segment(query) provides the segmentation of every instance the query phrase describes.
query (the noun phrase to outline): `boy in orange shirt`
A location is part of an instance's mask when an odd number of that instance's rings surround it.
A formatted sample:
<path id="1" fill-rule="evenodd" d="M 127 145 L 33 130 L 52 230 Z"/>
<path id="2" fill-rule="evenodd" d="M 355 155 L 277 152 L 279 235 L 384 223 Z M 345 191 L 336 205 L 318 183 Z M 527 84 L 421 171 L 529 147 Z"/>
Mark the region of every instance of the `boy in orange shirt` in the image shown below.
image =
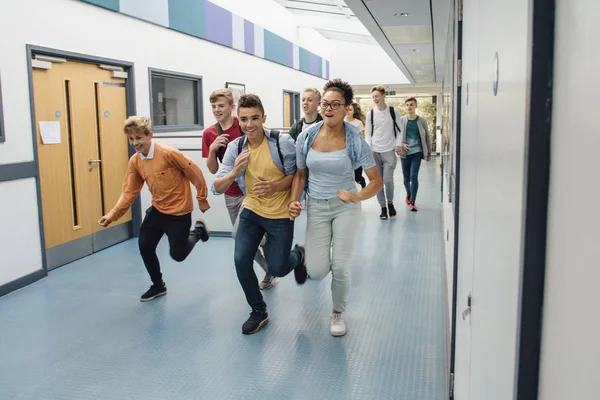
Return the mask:
<path id="1" fill-rule="evenodd" d="M 101 226 L 107 227 L 122 216 L 129 209 L 146 182 L 152 195 L 152 206 L 148 209 L 140 230 L 139 247 L 142 258 L 153 284 L 141 297 L 140 301 L 145 302 L 166 294 L 167 290 L 161 274 L 159 261 L 155 249 L 164 234 L 168 237 L 171 257 L 178 262 L 184 261 L 199 240 L 205 242 L 210 238 L 204 221 L 200 220 L 195 223 L 195 229 L 190 231 L 193 203 L 190 182 L 196 187 L 199 207 L 202 212 L 206 212 L 210 207 L 206 199 L 208 191 L 202 172 L 196 164 L 177 149 L 152 141 L 151 120 L 145 117 L 131 116 L 125 121 L 124 132 L 128 137 L 129 142 L 136 152 L 129 160 L 128 171 L 123 184 L 122 193 L 115 207 L 98 221 Z"/>

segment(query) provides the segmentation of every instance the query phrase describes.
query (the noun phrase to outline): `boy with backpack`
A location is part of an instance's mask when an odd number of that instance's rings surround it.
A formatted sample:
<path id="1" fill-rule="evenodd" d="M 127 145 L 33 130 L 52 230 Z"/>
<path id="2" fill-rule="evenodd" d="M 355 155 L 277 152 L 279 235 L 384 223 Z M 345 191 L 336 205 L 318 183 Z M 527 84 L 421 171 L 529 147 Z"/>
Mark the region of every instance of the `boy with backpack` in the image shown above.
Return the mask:
<path id="1" fill-rule="evenodd" d="M 212 175 L 216 174 L 219 168 L 219 163 L 223 161 L 227 144 L 243 135 L 239 125 L 239 121 L 237 117 L 233 116 L 235 106 L 232 93 L 230 89 L 221 89 L 213 92 L 209 98 L 213 114 L 217 122 L 204 130 L 202 138 L 202 156 L 207 159 L 207 166 Z M 237 183 L 233 182 L 229 188 L 225 191 L 224 196 L 226 207 L 233 227 L 234 226 L 244 199 L 244 194 Z M 253 258 L 265 272 L 265 277 L 259 284 L 261 289 L 265 290 L 271 288 L 273 284 L 273 278 L 268 271 L 267 261 L 258 249 Z"/>
<path id="2" fill-rule="evenodd" d="M 259 289 L 256 276 L 252 265 L 252 256 L 257 250 L 264 235 L 268 235 L 264 253 L 269 263 L 269 271 L 274 276 L 283 278 L 293 270 L 297 284 L 303 284 L 307 278 L 307 273 L 303 247 L 296 245 L 292 251 L 294 228 L 294 222 L 289 219 L 288 205 L 290 201 L 290 189 L 296 169 L 296 150 L 294 141 L 290 136 L 264 128 L 263 124 L 266 118 L 263 105 L 258 96 L 249 94 L 241 97 L 238 106 L 238 112 L 240 125 L 245 135 L 229 143 L 224 157 L 211 189 L 215 195 L 225 192 L 235 181 L 245 195 L 238 223 L 234 257 L 237 275 L 248 303 L 252 310 L 248 319 L 242 326 L 242 333 L 247 334 L 255 333 L 268 322 L 267 308 Z"/>
<path id="3" fill-rule="evenodd" d="M 382 86 L 376 86 L 371 89 L 372 97 L 375 106 L 367 115 L 365 134 L 365 139 L 370 146 L 378 169 L 383 179 L 383 189 L 376 195 L 381 208 L 380 219 L 384 220 L 388 219 L 388 215 L 393 218 L 397 214 L 393 204 L 394 194 L 394 171 L 397 165 L 396 146 L 401 146 L 402 137 L 400 129 L 397 122 L 401 117 L 398 111 L 395 107 L 388 107 L 385 101 L 385 88 Z"/>

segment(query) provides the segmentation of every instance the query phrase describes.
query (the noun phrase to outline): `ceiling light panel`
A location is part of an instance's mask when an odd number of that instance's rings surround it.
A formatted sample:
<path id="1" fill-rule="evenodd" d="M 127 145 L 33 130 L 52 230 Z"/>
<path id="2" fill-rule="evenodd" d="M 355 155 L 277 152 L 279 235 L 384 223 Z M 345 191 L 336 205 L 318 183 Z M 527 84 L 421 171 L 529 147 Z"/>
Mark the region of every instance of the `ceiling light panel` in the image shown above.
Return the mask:
<path id="1" fill-rule="evenodd" d="M 432 43 L 431 31 L 431 27 L 427 25 L 412 25 L 408 26 L 384 26 L 383 30 L 392 45 L 419 44 L 428 44 Z"/>

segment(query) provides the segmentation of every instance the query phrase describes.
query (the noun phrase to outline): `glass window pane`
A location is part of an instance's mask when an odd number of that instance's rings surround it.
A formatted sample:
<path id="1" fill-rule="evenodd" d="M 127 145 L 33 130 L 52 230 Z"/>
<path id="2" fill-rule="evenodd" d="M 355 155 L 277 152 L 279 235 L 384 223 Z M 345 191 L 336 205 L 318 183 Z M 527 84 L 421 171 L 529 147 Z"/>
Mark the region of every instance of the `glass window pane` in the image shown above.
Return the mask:
<path id="1" fill-rule="evenodd" d="M 198 99 L 197 88 L 197 82 L 193 80 L 161 76 L 152 76 L 152 92 L 153 122 L 154 126 L 197 125 L 198 121 L 197 103 Z"/>

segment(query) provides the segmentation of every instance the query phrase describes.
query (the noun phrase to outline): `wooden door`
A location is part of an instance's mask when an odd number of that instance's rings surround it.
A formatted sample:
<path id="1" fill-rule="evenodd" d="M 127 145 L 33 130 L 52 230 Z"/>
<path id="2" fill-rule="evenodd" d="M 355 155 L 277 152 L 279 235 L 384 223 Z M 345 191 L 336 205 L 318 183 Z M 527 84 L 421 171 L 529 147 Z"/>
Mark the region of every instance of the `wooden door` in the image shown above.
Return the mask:
<path id="1" fill-rule="evenodd" d="M 284 128 L 290 128 L 292 124 L 292 114 L 291 116 L 292 105 L 291 94 L 287 92 L 284 92 Z"/>
<path id="2" fill-rule="evenodd" d="M 97 223 L 103 212 L 114 204 L 115 191 L 119 191 L 127 166 L 128 155 L 126 138 L 122 131 L 122 125 L 126 115 L 125 90 L 124 86 L 105 86 L 105 84 L 124 85 L 124 79 L 112 78 L 112 71 L 101 69 L 98 65 L 67 61 L 63 62 L 52 62 L 50 69 L 33 68 L 32 73 L 36 122 L 36 136 L 47 264 L 49 269 L 62 265 L 85 256 L 118 240 L 123 240 L 131 236 L 130 226 L 124 238 L 122 224 L 131 221 L 131 214 L 126 215 L 111 232 L 101 232 Z M 104 163 L 101 157 L 102 153 L 109 158 Z M 104 117 L 106 110 L 108 117 Z"/>

